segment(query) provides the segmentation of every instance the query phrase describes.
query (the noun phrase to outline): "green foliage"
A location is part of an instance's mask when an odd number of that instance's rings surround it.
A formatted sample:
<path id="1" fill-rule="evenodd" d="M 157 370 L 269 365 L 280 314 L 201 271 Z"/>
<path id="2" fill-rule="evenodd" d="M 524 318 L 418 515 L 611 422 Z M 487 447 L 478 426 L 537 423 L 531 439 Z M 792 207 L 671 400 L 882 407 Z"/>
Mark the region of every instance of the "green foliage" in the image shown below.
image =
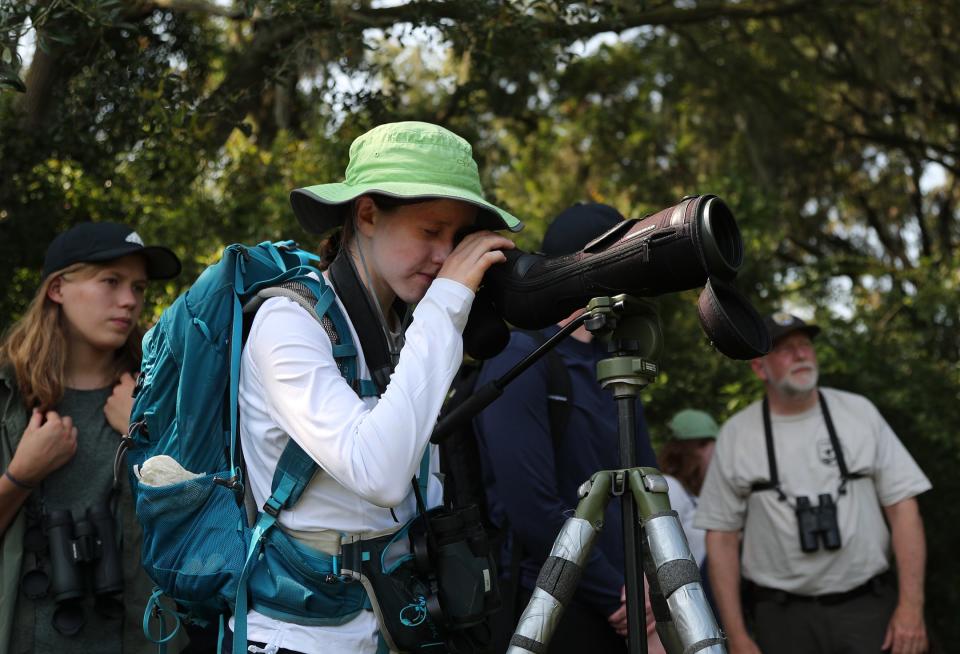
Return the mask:
<path id="1" fill-rule="evenodd" d="M 927 607 L 943 641 L 960 638 L 949 608 L 959 599 L 960 575 L 951 563 L 959 518 L 957 401 L 960 397 L 960 219 L 956 62 L 960 59 L 960 4 L 909 1 L 826 3 L 813 0 L 688 2 L 422 1 L 407 4 L 302 0 L 244 0 L 233 5 L 195 0 L 0 0 L 0 326 L 16 319 L 32 295 L 46 243 L 60 230 L 80 220 L 119 220 L 134 224 L 146 239 L 174 246 L 186 264 L 183 276 L 151 292 L 153 318 L 230 242 L 292 237 L 316 246 L 296 225 L 287 204 L 290 188 L 341 178 L 350 140 L 378 122 L 414 118 L 445 124 L 473 142 L 488 193 L 525 219 L 528 228 L 516 238 L 522 247 L 536 249 L 549 218 L 576 200 L 604 201 L 637 218 L 670 205 L 689 193 L 716 193 L 731 206 L 743 233 L 746 261 L 737 283 L 764 312 L 786 305 L 815 316 L 826 329 L 819 343 L 824 382 L 867 395 L 877 404 L 935 483 L 922 502 L 927 521 L 932 570 Z M 724 419 L 763 393 L 747 365 L 723 359 L 706 343 L 697 323 L 694 292 L 660 299 L 666 342 L 661 379 L 645 391 L 647 415 L 656 436 L 675 410 L 696 406 Z M 35 34 L 36 47 L 25 70 L 19 47 Z"/>

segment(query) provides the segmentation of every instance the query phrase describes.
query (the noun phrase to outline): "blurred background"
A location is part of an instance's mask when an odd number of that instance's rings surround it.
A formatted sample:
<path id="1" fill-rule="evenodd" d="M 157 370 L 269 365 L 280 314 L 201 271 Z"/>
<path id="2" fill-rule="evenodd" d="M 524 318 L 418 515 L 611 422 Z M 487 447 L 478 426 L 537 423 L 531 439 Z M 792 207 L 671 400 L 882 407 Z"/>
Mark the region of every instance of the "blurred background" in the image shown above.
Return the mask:
<path id="1" fill-rule="evenodd" d="M 488 193 L 527 222 L 517 243 L 534 250 L 550 217 L 579 199 L 609 203 L 635 218 L 671 205 L 687 194 L 715 193 L 731 206 L 743 232 L 747 257 L 739 285 L 764 313 L 784 306 L 826 329 L 818 341 L 823 383 L 864 394 L 874 401 L 935 484 L 921 499 L 929 543 L 927 612 L 941 643 L 959 639 L 960 571 L 953 552 L 960 539 L 960 327 L 960 187 L 960 84 L 960 2 L 708 0 L 574 2 L 482 0 L 395 2 L 168 0 L 0 0 L 0 329 L 17 318 L 37 286 L 45 246 L 57 232 L 81 220 L 118 220 L 134 225 L 147 241 L 171 245 L 186 262 L 181 278 L 150 291 L 150 321 L 229 243 L 293 238 L 309 249 L 317 246 L 296 224 L 286 198 L 293 187 L 342 179 L 350 140 L 378 123 L 414 118 L 443 124 L 473 143 Z M 762 392 L 746 364 L 725 360 L 706 343 L 697 323 L 694 291 L 661 298 L 666 344 L 659 381 L 645 392 L 648 419 L 656 439 L 673 412 L 692 405 L 725 419 Z"/>

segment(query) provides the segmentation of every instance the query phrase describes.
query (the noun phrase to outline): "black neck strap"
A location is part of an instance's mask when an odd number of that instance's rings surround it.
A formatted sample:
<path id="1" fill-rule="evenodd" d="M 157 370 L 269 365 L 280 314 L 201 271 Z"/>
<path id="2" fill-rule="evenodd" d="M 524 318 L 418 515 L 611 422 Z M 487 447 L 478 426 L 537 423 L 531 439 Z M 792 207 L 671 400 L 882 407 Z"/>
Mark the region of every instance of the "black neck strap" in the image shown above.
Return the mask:
<path id="1" fill-rule="evenodd" d="M 769 481 L 754 483 L 751 487 L 751 491 L 775 490 L 781 502 L 787 499 L 780 486 L 777 467 L 773 437 L 771 418 L 768 399 L 765 395 L 762 404 L 762 410 L 769 474 Z M 836 432 L 828 406 L 822 392 L 818 391 L 818 400 L 834 453 L 840 470 L 841 482 L 839 489 L 839 494 L 845 494 L 847 481 L 860 478 L 864 475 L 857 473 L 850 473 L 846 465 L 842 447 Z"/>
<path id="2" fill-rule="evenodd" d="M 379 396 L 385 392 L 396 363 L 390 353 L 387 332 L 388 326 L 384 324 L 373 305 L 371 296 L 361 282 L 353 262 L 346 250 L 342 250 L 335 258 L 328 270 L 329 279 L 334 289 L 347 311 L 350 321 L 357 333 L 366 363 L 371 372 L 371 377 L 378 390 Z M 407 314 L 408 306 L 397 298 L 392 308 L 398 319 L 398 324 L 403 324 L 401 318 Z M 412 483 L 416 496 L 418 513 L 425 513 L 424 501 L 419 488 L 418 480 L 414 476 Z M 398 522 L 394 509 L 389 508 L 394 521 Z"/>
<path id="3" fill-rule="evenodd" d="M 752 484 L 751 491 L 776 490 L 779 501 L 784 501 L 787 499 L 780 486 L 773 439 L 772 426 L 768 397 L 765 396 L 762 402 L 762 410 L 769 474 L 768 482 L 759 482 Z"/>
<path id="4" fill-rule="evenodd" d="M 372 380 L 377 387 L 380 394 L 384 393 L 395 365 L 388 346 L 387 325 L 383 324 L 378 313 L 373 306 L 370 295 L 360 281 L 352 259 L 346 251 L 341 251 L 330 265 L 328 272 L 330 280 L 339 298 L 344 305 L 351 322 L 357 333 L 366 363 L 371 372 Z M 400 319 L 407 312 L 407 307 L 399 298 L 392 308 L 398 317 L 398 324 L 402 324 Z"/>
<path id="5" fill-rule="evenodd" d="M 819 403 L 838 465 L 841 475 L 841 482 L 839 490 L 839 494 L 844 494 L 846 489 L 846 485 L 849 480 L 863 477 L 864 475 L 860 473 L 850 473 L 845 461 L 844 453 L 837 435 L 828 406 L 822 392 L 818 391 Z"/>

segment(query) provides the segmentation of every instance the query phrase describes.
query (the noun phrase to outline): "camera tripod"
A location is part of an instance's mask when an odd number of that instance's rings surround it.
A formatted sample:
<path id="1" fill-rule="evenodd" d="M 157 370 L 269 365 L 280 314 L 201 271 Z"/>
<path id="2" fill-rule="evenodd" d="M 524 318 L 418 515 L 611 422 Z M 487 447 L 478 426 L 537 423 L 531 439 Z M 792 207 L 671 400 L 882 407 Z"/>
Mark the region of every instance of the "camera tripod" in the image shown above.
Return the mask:
<path id="1" fill-rule="evenodd" d="M 617 402 L 621 470 L 598 471 L 579 488 L 580 501 L 573 516 L 565 522 L 539 574 L 533 594 L 519 620 L 507 654 L 545 654 L 565 606 L 573 598 L 582 570 L 603 523 L 605 509 L 612 497 L 620 497 L 625 558 L 626 599 L 630 654 L 645 654 L 647 649 L 641 569 L 650 583 L 651 602 L 661 640 L 668 654 L 725 654 L 725 641 L 701 586 L 699 570 L 675 512 L 670 509 L 666 481 L 656 469 L 635 467 L 636 400 L 641 390 L 656 378 L 662 339 L 659 316 L 653 302 L 627 295 L 592 298 L 583 314 L 572 321 L 502 377 L 477 390 L 473 396 L 438 424 L 431 440 L 438 443 L 463 420 L 476 414 L 500 395 L 506 385 L 581 325 L 609 346 L 610 357 L 598 362 L 597 382 L 612 391 Z"/>

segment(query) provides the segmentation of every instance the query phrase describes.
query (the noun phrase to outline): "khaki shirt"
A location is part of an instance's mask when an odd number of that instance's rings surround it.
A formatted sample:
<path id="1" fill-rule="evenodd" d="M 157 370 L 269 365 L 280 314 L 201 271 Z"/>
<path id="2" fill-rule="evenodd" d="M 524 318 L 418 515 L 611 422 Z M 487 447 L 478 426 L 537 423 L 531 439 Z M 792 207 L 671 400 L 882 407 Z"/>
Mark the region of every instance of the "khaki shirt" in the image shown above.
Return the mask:
<path id="1" fill-rule="evenodd" d="M 780 483 L 789 501 L 782 502 L 774 490 L 751 492 L 752 484 L 770 479 L 760 401 L 755 402 L 725 423 L 719 435 L 715 455 L 703 486 L 694 525 L 707 530 L 736 531 L 743 529 L 742 575 L 760 585 L 806 595 L 841 592 L 857 587 L 890 567 L 890 535 L 881 509 L 930 489 L 930 482 L 869 399 L 836 389 L 822 389 L 850 472 L 866 476 L 847 482 L 845 495 L 838 497 L 840 473 L 819 404 L 803 414 L 781 416 L 771 413 L 774 445 Z M 822 545 L 817 552 L 805 553 L 800 549 L 797 520 L 793 508 L 796 496 L 807 496 L 814 507 L 818 504 L 818 494 L 829 493 L 837 504 L 837 517 L 842 543 L 840 550 L 828 551 Z"/>

